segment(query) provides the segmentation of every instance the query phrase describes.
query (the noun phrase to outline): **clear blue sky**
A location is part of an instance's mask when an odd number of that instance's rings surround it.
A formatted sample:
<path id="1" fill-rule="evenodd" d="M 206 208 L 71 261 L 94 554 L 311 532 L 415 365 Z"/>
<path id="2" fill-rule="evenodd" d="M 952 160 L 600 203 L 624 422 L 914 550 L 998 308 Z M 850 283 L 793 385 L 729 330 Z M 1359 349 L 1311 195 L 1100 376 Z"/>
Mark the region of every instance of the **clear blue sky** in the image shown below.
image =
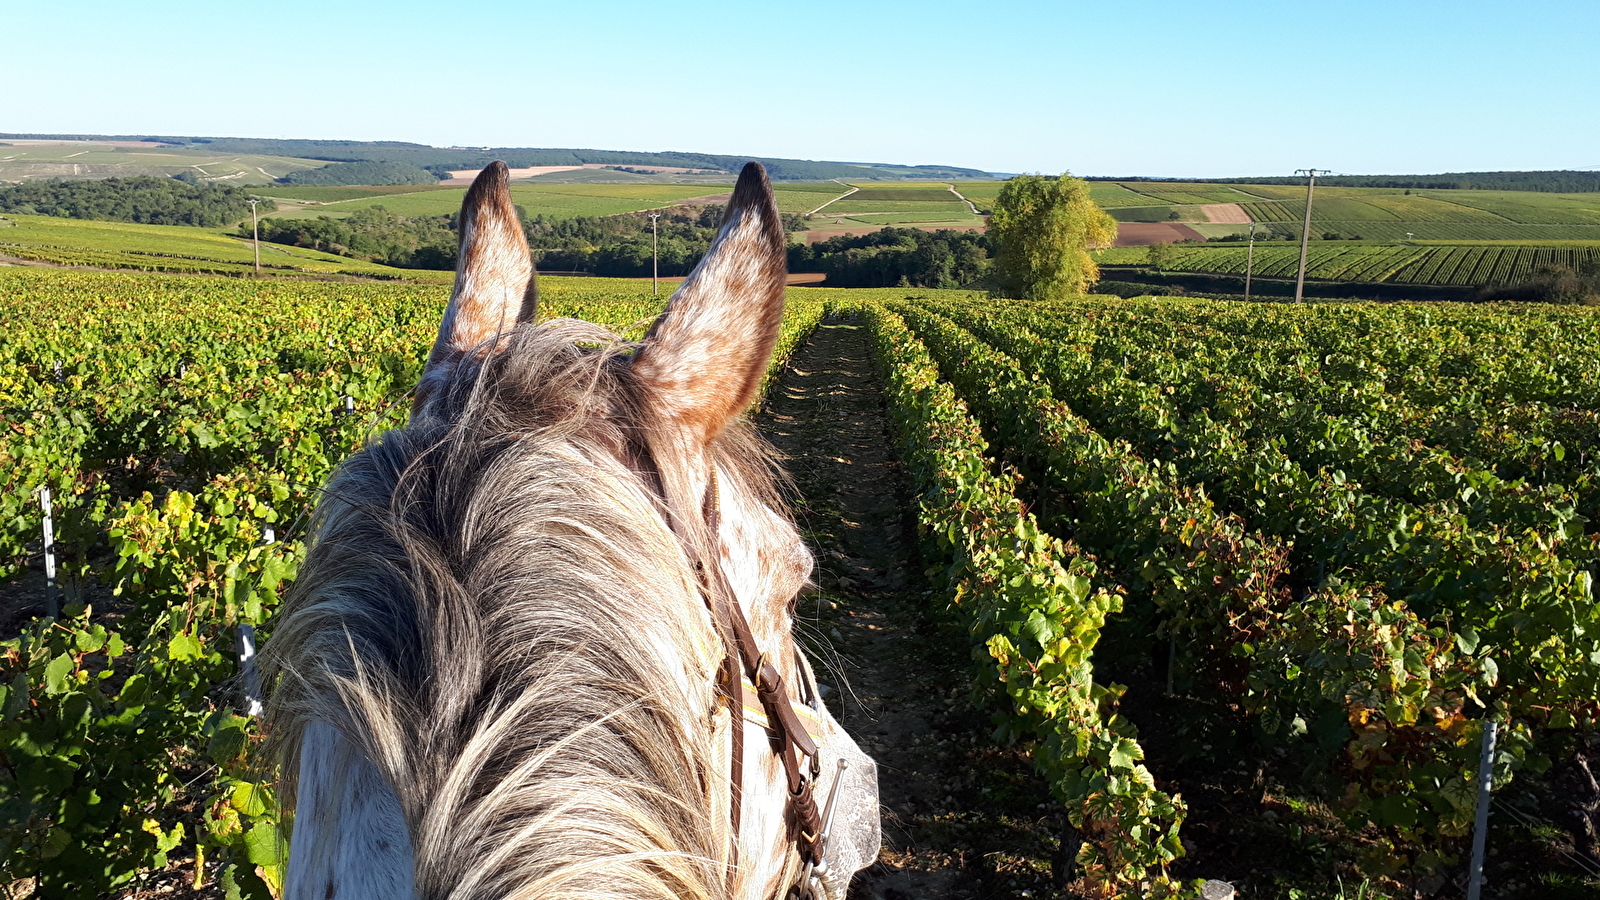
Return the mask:
<path id="1" fill-rule="evenodd" d="M 1600 167 L 1600 1 L 1583 0 L 1222 3 L 1163 0 L 916 2 L 814 0 L 802 3 L 476 2 L 142 2 L 14 3 L 0 10 L 5 33 L 0 131 L 169 134 L 410 140 L 430 144 L 678 150 L 837 160 L 954 164 L 990 170 L 1163 175 L 1285 174 L 1310 165 L 1352 174 Z"/>

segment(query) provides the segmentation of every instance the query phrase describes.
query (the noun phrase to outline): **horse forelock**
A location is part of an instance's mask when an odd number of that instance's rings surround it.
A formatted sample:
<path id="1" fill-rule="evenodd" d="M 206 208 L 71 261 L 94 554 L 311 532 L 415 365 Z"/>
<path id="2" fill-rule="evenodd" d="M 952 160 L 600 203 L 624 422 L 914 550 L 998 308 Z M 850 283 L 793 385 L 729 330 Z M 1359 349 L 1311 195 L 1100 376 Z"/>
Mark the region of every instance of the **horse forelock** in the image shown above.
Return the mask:
<path id="1" fill-rule="evenodd" d="M 684 458 L 681 437 L 653 413 L 629 371 L 630 347 L 596 325 L 560 320 L 516 328 L 503 349 L 443 387 L 406 429 L 385 434 L 339 467 L 318 510 L 307 559 L 262 656 L 272 691 L 268 732 L 291 807 L 302 735 L 309 722 L 327 722 L 365 753 L 399 796 L 411 836 L 418 897 L 722 898 L 739 889 L 724 880 L 726 826 L 727 760 L 711 725 L 722 649 L 700 593 L 692 561 L 713 546 L 700 514 L 704 468 L 715 466 L 725 496 L 739 497 L 741 510 L 739 544 L 771 565 L 796 541 L 793 527 L 781 516 L 771 460 L 749 427 L 736 422 L 697 460 Z M 759 577 L 761 591 L 798 587 L 792 574 Z"/>

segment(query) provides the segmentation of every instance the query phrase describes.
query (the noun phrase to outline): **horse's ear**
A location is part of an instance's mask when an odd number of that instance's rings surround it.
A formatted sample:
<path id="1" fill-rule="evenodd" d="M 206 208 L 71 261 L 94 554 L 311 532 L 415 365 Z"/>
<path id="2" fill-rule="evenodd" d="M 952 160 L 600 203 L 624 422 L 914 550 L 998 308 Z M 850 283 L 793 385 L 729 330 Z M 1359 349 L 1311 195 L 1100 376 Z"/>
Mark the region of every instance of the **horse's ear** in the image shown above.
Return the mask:
<path id="1" fill-rule="evenodd" d="M 497 347 L 489 342 L 522 321 L 532 320 L 536 312 L 537 286 L 529 248 L 508 189 L 509 171 L 504 163 L 496 160 L 479 173 L 464 198 L 458 222 L 458 257 L 454 289 L 421 381 L 424 388 L 443 378 L 469 353 L 485 353 Z"/>
<path id="2" fill-rule="evenodd" d="M 705 443 L 713 439 L 754 400 L 779 334 L 783 311 L 786 276 L 785 234 L 765 170 L 753 161 L 743 168 L 728 205 L 721 228 L 709 251 L 678 290 L 646 336 L 632 366 L 642 382 L 652 389 L 653 399 L 665 415 Z"/>

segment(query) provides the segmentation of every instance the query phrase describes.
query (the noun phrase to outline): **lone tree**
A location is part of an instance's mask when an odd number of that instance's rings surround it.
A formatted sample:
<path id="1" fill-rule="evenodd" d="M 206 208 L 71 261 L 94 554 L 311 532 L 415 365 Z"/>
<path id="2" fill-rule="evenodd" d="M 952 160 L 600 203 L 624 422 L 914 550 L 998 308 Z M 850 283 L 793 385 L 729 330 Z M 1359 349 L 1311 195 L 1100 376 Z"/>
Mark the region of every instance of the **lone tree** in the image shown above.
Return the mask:
<path id="1" fill-rule="evenodd" d="M 1022 175 L 1003 184 L 989 220 L 989 234 L 996 247 L 995 273 L 1002 289 L 1010 296 L 1043 301 L 1060 299 L 1081 294 L 1099 278 L 1099 270 L 1087 250 L 1109 245 L 1116 236 L 1116 222 L 1093 202 L 1086 181 L 1064 174 L 1059 178 L 1037 175 Z"/>

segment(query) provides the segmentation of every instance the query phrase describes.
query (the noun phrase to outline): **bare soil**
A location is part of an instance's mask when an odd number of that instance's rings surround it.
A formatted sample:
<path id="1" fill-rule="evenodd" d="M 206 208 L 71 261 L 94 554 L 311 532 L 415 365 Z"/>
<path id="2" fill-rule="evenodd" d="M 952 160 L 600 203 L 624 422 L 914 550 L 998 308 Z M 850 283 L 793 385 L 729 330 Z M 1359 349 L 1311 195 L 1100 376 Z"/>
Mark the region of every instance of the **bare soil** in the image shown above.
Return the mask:
<path id="1" fill-rule="evenodd" d="M 1197 231 L 1185 225 L 1172 223 L 1134 223 L 1122 222 L 1117 225 L 1118 231 L 1113 247 L 1142 246 L 1158 243 L 1169 243 L 1187 240 L 1203 241 L 1204 237 Z"/>

